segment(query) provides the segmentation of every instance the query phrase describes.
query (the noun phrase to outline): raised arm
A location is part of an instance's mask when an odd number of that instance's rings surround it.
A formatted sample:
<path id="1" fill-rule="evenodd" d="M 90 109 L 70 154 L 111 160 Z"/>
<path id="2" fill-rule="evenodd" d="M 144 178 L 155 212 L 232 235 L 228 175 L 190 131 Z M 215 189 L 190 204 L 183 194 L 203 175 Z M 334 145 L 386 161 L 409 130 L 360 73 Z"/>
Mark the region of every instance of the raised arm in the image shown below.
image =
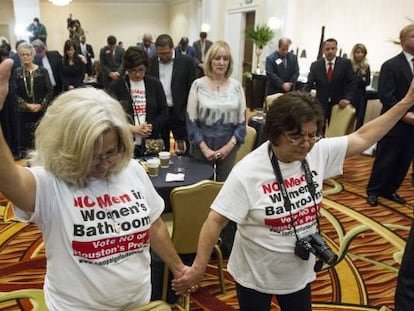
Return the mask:
<path id="1" fill-rule="evenodd" d="M 0 128 L 0 191 L 10 200 L 21 209 L 33 213 L 35 205 L 35 196 L 36 186 L 34 176 L 30 171 L 23 167 L 16 165 L 11 152 L 5 140 L 1 127 Z M 0 65 L 0 110 L 2 110 L 9 90 L 9 80 L 11 69 L 13 65 L 13 61 L 10 59 L 5 59 Z"/>
<path id="2" fill-rule="evenodd" d="M 172 282 L 173 289 L 177 291 L 181 291 L 186 288 L 190 288 L 196 285 L 200 282 L 204 275 L 205 270 L 210 259 L 211 253 L 215 244 L 217 243 L 221 231 L 229 221 L 228 219 L 213 210 L 211 210 L 208 217 L 204 223 L 200 232 L 198 244 L 197 254 L 192 266 L 182 277 L 174 279 Z"/>
<path id="3" fill-rule="evenodd" d="M 347 152 L 346 157 L 355 155 L 365 150 L 383 137 L 400 119 L 404 118 L 404 120 L 411 117 L 411 125 L 414 126 L 414 112 L 406 112 L 414 105 L 414 78 L 405 96 L 405 97 L 383 114 L 377 118 L 369 122 L 353 133 L 349 135 Z"/>

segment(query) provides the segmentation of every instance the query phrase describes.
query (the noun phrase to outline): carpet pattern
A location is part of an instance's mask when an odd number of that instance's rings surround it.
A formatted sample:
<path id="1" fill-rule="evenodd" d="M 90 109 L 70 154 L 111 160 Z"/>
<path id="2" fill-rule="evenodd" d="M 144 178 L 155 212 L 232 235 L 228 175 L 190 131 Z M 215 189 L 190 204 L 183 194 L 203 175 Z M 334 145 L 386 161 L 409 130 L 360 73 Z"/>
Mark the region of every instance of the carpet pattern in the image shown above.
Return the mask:
<path id="1" fill-rule="evenodd" d="M 351 311 L 392 310 L 397 273 L 412 219 L 414 200 L 414 193 L 408 175 L 398 193 L 409 202 L 403 206 L 388 200 L 380 198 L 378 207 L 372 207 L 367 204 L 365 191 L 372 165 L 373 158 L 366 156 L 359 156 L 345 161 L 344 175 L 327 181 L 324 188 L 325 195 L 321 226 L 326 240 L 339 257 L 339 262 L 332 269 L 325 269 L 318 273 L 317 279 L 312 285 L 313 311 L 337 311 L 344 310 Z M 5 199 L 0 204 L 0 311 L 23 310 L 45 310 L 39 297 L 43 284 L 46 261 L 42 238 L 35 225 L 19 223 L 13 220 L 13 214 Z M 191 310 L 238 310 L 238 305 L 233 278 L 225 271 L 226 285 L 226 294 L 221 294 L 216 275 L 216 267 L 213 261 L 209 266 L 200 290 L 191 296 Z M 279 310 L 275 300 L 271 311 Z"/>

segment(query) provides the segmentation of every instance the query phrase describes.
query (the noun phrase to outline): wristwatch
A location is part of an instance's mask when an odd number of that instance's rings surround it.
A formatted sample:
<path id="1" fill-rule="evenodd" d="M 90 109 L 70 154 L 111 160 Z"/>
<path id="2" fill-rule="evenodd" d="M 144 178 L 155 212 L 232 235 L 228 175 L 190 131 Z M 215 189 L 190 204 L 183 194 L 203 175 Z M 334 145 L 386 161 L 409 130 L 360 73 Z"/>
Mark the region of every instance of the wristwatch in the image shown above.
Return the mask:
<path id="1" fill-rule="evenodd" d="M 233 136 L 230 141 L 235 145 L 237 144 L 237 139 Z"/>

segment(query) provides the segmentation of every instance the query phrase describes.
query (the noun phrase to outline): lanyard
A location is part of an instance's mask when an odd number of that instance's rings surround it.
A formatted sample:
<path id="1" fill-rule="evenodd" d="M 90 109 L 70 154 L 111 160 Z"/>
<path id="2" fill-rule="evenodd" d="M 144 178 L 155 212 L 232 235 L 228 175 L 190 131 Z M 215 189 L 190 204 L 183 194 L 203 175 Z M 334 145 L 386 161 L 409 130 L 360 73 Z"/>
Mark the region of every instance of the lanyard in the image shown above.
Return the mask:
<path id="1" fill-rule="evenodd" d="M 291 224 L 294 230 L 295 235 L 297 240 L 299 240 L 296 229 L 295 222 L 292 212 L 291 203 L 288 194 L 280 168 L 278 164 L 277 158 L 272 149 L 269 143 L 269 155 L 275 176 L 284 201 L 284 207 L 286 211 L 289 211 L 291 220 Z M 308 163 L 305 158 L 302 162 L 302 167 L 305 173 L 305 177 L 309 191 L 313 201 L 316 213 L 316 220 L 318 232 L 320 232 L 319 216 L 315 199 L 316 192 L 315 185 L 312 178 L 312 174 L 309 167 Z"/>

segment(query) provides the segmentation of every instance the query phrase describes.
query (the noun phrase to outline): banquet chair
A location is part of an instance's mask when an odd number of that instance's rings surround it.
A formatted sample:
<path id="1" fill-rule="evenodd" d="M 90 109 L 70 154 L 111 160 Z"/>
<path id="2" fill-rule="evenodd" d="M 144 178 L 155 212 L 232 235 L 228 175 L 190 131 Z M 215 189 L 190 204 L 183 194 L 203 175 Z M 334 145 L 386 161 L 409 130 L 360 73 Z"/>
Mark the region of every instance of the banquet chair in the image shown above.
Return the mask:
<path id="1" fill-rule="evenodd" d="M 330 119 L 329 124 L 326 128 L 325 133 L 325 137 L 334 137 L 346 135 L 350 133 L 354 130 L 355 124 L 355 113 L 356 115 L 355 108 L 349 103 L 345 108 L 341 109 L 338 105 L 333 105 Z"/>
<path id="2" fill-rule="evenodd" d="M 172 227 L 171 238 L 173 244 L 178 254 L 183 255 L 197 253 L 198 239 L 201 228 L 209 213 L 211 205 L 224 183 L 210 180 L 204 180 L 192 185 L 176 187 L 172 191 L 170 197 L 172 212 L 172 225 L 164 216 L 163 218 L 166 223 L 167 227 Z M 221 293 L 225 294 L 225 289 L 223 269 L 223 257 L 218 241 L 213 248 L 216 255 L 218 270 L 218 276 L 220 285 Z M 162 295 L 162 300 L 166 301 L 167 297 L 169 270 L 166 264 L 164 268 Z M 185 303 L 189 306 L 189 302 Z"/>
<path id="3" fill-rule="evenodd" d="M 244 143 L 240 145 L 240 147 L 236 154 L 236 158 L 235 163 L 236 163 L 240 160 L 246 155 L 253 150 L 257 134 L 256 129 L 250 126 L 246 126 L 246 134 Z"/>
<path id="4" fill-rule="evenodd" d="M 274 94 L 268 95 L 265 99 L 265 112 L 267 112 L 269 108 L 277 98 L 283 95 L 285 93 L 276 93 Z"/>

